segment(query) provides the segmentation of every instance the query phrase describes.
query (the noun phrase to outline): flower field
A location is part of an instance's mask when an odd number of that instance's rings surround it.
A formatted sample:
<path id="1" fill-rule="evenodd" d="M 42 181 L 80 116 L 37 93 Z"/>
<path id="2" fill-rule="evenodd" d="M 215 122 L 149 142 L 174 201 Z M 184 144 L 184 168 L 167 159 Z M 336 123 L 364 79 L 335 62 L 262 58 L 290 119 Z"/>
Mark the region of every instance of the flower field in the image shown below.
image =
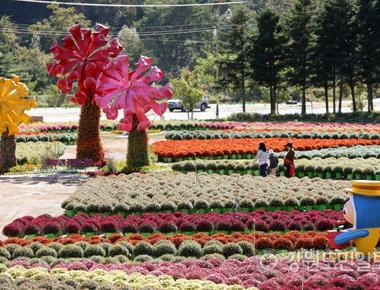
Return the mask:
<path id="1" fill-rule="evenodd" d="M 352 180 L 354 179 L 359 180 L 363 179 L 370 180 L 380 180 L 380 169 L 378 159 L 373 157 L 365 158 L 356 158 L 350 159 L 346 157 L 335 158 L 331 157 L 327 158 L 315 157 L 310 159 L 304 158 L 297 159 L 297 176 L 302 178 L 306 176 L 312 178 L 317 177 L 325 179 L 336 178 L 334 179 Z M 251 161 L 233 160 L 225 160 L 207 161 L 197 160 L 195 161 L 185 161 L 177 163 L 172 166 L 173 169 L 184 173 L 194 171 L 211 173 L 226 174 L 230 175 L 235 173 L 240 174 L 259 175 L 259 166 Z M 284 176 L 285 172 L 284 166 L 279 166 L 279 174 Z M 280 158 L 280 165 L 283 161 Z"/>
<path id="2" fill-rule="evenodd" d="M 355 179 L 380 180 L 380 128 L 377 124 L 341 123 L 297 123 L 183 122 L 161 122 L 152 127 L 158 130 L 166 130 L 166 140 L 153 143 L 152 149 L 169 170 L 153 172 L 98 176 L 81 185 L 62 203 L 63 215 L 22 216 L 8 222 L 1 231 L 6 238 L 0 242 L 0 286 L 6 289 L 53 288 L 72 289 L 290 289 L 379 289 L 380 273 L 375 263 L 366 260 L 360 261 L 352 258 L 356 252 L 349 248 L 347 256 L 340 256 L 343 252 L 330 249 L 328 231 L 351 226 L 344 219 L 342 208 L 348 197 L 345 191 Z M 19 135 L 18 158 L 29 162 L 43 151 L 51 143 L 25 142 L 30 138 L 48 136 L 75 135 L 76 127 L 37 126 L 26 129 Z M 279 176 L 259 177 L 258 165 L 253 162 L 259 141 L 266 141 L 267 147 L 275 150 L 280 159 Z M 291 139 L 296 149 L 296 178 L 285 178 L 283 164 L 284 146 Z M 65 144 L 57 143 L 58 148 L 62 149 Z"/>
<path id="3" fill-rule="evenodd" d="M 83 212 L 92 213 L 118 213 L 123 215 L 140 214 L 147 212 L 167 211 L 171 212 L 180 211 L 188 213 L 199 213 L 212 211 L 223 212 L 235 211 L 236 208 L 246 208 L 250 210 L 267 208 L 271 210 L 292 210 L 297 208 L 322 209 L 328 206 L 332 208 L 336 207 L 340 208 L 347 198 L 343 190 L 351 184 L 347 181 L 323 180 L 318 178 L 312 179 L 307 178 L 303 179 L 290 180 L 284 177 L 268 177 L 268 179 L 248 175 L 238 176 L 240 175 L 227 176 L 189 173 L 187 174 L 162 172 L 157 173 L 122 175 L 111 177 L 99 177 L 88 182 L 76 190 L 70 198 L 63 202 L 62 206 L 70 214 Z M 273 182 L 268 182 L 269 178 L 273 178 Z"/>
<path id="4" fill-rule="evenodd" d="M 161 161 L 165 162 L 180 161 L 184 158 L 210 157 L 214 158 L 247 159 L 251 159 L 257 151 L 258 144 L 264 140 L 260 138 L 228 138 L 226 139 L 221 139 L 201 140 L 197 139 L 191 140 L 176 140 L 158 141 L 151 146 L 153 150 Z M 335 147 L 350 147 L 360 145 L 380 145 L 380 140 L 358 139 L 300 139 L 292 139 L 295 150 L 302 151 Z M 289 138 L 266 138 L 265 140 L 267 147 L 277 152 L 283 151 L 286 145 L 289 141 Z"/>

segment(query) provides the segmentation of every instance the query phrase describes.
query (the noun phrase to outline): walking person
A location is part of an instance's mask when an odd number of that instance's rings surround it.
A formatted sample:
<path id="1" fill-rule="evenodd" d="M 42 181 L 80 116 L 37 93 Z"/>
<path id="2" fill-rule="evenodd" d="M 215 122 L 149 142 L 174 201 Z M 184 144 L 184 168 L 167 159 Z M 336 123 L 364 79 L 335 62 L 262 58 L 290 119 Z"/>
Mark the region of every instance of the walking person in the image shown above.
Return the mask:
<path id="1" fill-rule="evenodd" d="M 259 165 L 260 176 L 265 177 L 267 176 L 268 159 L 268 155 L 265 143 L 260 141 L 257 153 L 255 159 L 255 163 L 256 161 L 260 164 Z"/>
<path id="2" fill-rule="evenodd" d="M 293 146 L 294 145 L 290 142 L 288 142 L 285 149 L 287 151 L 286 155 L 284 159 L 285 175 L 287 177 L 293 177 L 295 174 L 295 161 L 294 163 L 295 157 L 295 152 Z"/>
<path id="3" fill-rule="evenodd" d="M 269 174 L 272 175 L 277 176 L 277 174 L 279 166 L 279 162 L 278 157 L 277 157 L 272 149 L 270 149 L 268 150 L 269 158 Z"/>

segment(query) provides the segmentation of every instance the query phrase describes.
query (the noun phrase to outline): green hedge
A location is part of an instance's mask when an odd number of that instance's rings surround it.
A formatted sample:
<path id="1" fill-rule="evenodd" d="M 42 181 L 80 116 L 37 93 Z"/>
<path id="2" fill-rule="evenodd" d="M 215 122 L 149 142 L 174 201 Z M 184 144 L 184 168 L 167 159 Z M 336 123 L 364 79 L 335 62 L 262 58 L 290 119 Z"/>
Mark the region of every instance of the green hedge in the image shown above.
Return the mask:
<path id="1" fill-rule="evenodd" d="M 211 139 L 239 138 L 297 138 L 340 139 L 380 139 L 380 134 L 376 133 L 352 133 L 330 132 L 291 132 L 293 131 L 285 132 L 269 132 L 265 133 L 259 132 L 239 132 L 209 131 L 179 131 L 175 132 L 168 132 L 165 137 L 170 140 Z"/>
<path id="2" fill-rule="evenodd" d="M 295 121 L 324 122 L 341 122 L 364 123 L 380 123 L 380 113 L 376 113 L 374 112 L 370 113 L 366 112 L 357 112 L 353 113 L 348 113 L 326 114 L 308 114 L 305 116 L 298 114 L 291 114 L 275 115 L 252 113 L 235 113 L 231 115 L 228 119 L 228 121 L 255 122 L 282 121 Z"/>
<path id="3" fill-rule="evenodd" d="M 298 165 L 296 169 L 296 176 L 301 178 L 306 177 L 314 178 L 317 177 L 325 179 L 357 180 L 365 179 L 368 180 L 376 180 L 380 181 L 380 170 L 369 168 L 365 169 L 339 166 L 310 166 Z M 244 162 L 228 161 L 186 161 L 177 163 L 172 166 L 172 169 L 183 173 L 192 172 L 205 172 L 210 174 L 214 173 L 224 175 L 230 175 L 236 173 L 243 175 L 248 174 L 250 175 L 259 176 L 259 171 L 258 164 Z M 283 165 L 279 165 L 278 175 L 285 176 L 285 169 Z M 280 164 L 282 164 L 282 160 L 280 160 Z"/>

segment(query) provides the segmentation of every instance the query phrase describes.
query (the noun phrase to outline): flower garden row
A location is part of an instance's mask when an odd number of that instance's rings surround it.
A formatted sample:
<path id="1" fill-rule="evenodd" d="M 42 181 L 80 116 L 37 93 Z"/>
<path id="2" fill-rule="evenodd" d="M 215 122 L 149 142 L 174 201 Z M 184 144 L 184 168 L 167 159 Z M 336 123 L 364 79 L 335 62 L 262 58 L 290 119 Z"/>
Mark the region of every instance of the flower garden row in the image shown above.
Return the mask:
<path id="1" fill-rule="evenodd" d="M 350 133 L 344 132 L 306 132 L 284 131 L 256 132 L 246 132 L 224 131 L 179 131 L 175 132 L 168 132 L 166 135 L 166 139 L 173 140 L 188 140 L 199 139 L 203 140 L 210 139 L 221 139 L 234 138 L 238 139 L 255 138 L 300 138 L 305 139 L 309 138 L 316 139 L 372 139 L 370 140 L 380 139 L 380 134 L 378 133 L 354 132 Z"/>
<path id="2" fill-rule="evenodd" d="M 106 216 L 98 214 L 91 216 L 84 214 L 79 214 L 72 218 L 65 216 L 52 217 L 47 215 L 42 215 L 35 218 L 28 216 L 16 219 L 4 227 L 3 234 L 12 237 L 17 237 L 31 235 L 58 235 L 80 233 L 86 234 L 113 233 L 122 232 L 126 234 L 139 232 L 144 233 L 151 233 L 155 232 L 168 233 L 185 232 L 188 234 L 194 234 L 197 232 L 207 232 L 211 234 L 215 231 L 231 232 L 260 231 L 311 230 L 315 229 L 321 231 L 329 230 L 345 223 L 341 212 L 332 210 L 299 212 L 301 211 L 290 211 L 268 212 L 261 210 L 248 213 L 232 213 L 220 214 L 216 213 L 200 214 L 186 214 L 179 212 L 173 213 L 145 213 L 140 216 L 130 215 L 126 218 L 118 215 Z"/>
<path id="3" fill-rule="evenodd" d="M 78 124 L 74 124 L 68 123 L 69 124 L 56 123 L 58 124 L 52 123 L 30 123 L 32 124 L 23 125 L 25 124 L 20 125 L 20 133 L 17 134 L 20 135 L 27 135 L 35 133 L 75 133 L 78 129 Z M 103 131 L 111 131 L 115 129 L 115 124 L 101 124 L 99 128 Z"/>
<path id="4" fill-rule="evenodd" d="M 71 216 L 79 212 L 112 214 L 110 213 L 118 213 L 122 215 L 139 214 L 146 212 L 169 211 L 173 212 L 178 211 L 189 213 L 203 213 L 211 211 L 218 212 L 231 212 L 241 208 L 251 211 L 266 208 L 271 211 L 283 209 L 290 210 L 300 207 L 300 209 L 324 209 L 327 205 L 331 208 L 340 209 L 347 199 L 343 189 L 349 187 L 350 183 L 346 181 L 314 179 L 305 178 L 301 179 L 290 179 L 283 177 L 278 178 L 271 176 L 266 179 L 249 175 L 238 175 L 228 176 L 190 173 L 186 174 L 178 173 L 161 172 L 155 173 L 122 175 L 96 178 L 87 182 L 77 189 L 62 205 L 66 212 Z"/>
<path id="5" fill-rule="evenodd" d="M 52 158 L 50 157 L 57 158 L 63 155 L 65 150 L 65 145 L 60 142 L 28 142 L 24 143 L 17 144 L 16 152 L 17 164 L 26 164 L 24 163 L 33 164 L 37 164 L 41 162 L 41 158 L 45 157 Z"/>
<path id="6" fill-rule="evenodd" d="M 380 158 L 380 146 L 376 145 L 372 146 L 366 146 L 358 145 L 360 146 L 329 148 L 316 150 L 304 151 L 296 151 L 295 153 L 297 159 L 310 159 L 318 157 L 323 158 L 335 157 L 336 158 L 346 157 L 351 159 L 354 158 L 368 158 L 373 157 Z M 275 155 L 279 157 L 285 157 L 286 152 L 280 152 Z"/>
<path id="7" fill-rule="evenodd" d="M 128 274 L 119 270 L 102 270 L 86 271 L 59 269 L 54 270 L 50 272 L 45 268 L 39 267 L 28 269 L 21 266 L 16 266 L 6 270 L 0 277 L 0 285 L 5 289 L 105 289 L 171 289 L 175 290 L 188 289 L 230 290 L 240 290 L 245 288 L 234 284 L 230 285 L 219 283 L 217 284 L 213 282 L 205 280 L 189 279 L 176 279 L 167 275 L 158 276 L 154 275 L 145 275 L 138 273 Z M 258 288 L 247 288 L 252 290 Z"/>
<path id="8" fill-rule="evenodd" d="M 252 159 L 254 155 L 257 151 L 258 145 L 263 139 L 250 138 L 244 139 L 237 139 L 232 138 L 228 139 L 194 140 L 176 140 L 158 141 L 152 145 L 153 150 L 158 156 L 159 161 L 167 162 L 180 161 L 187 159 L 192 159 L 202 157 L 206 159 Z M 360 145 L 380 145 L 380 140 L 348 139 L 293 139 L 293 145 L 296 151 L 301 151 L 334 147 L 350 147 Z M 272 149 L 276 152 L 280 152 L 284 150 L 285 146 L 290 140 L 287 138 L 267 138 L 265 141 L 268 149 Z"/>
<path id="9" fill-rule="evenodd" d="M 163 289 L 167 287 L 175 289 L 241 289 L 251 287 L 258 287 L 262 289 L 318 289 L 376 289 L 380 281 L 380 273 L 367 262 L 358 263 L 343 261 L 335 262 L 327 259 L 322 261 L 312 262 L 306 258 L 296 261 L 283 257 L 274 267 L 269 267 L 271 260 L 265 261 L 257 255 L 240 261 L 236 259 L 221 260 L 216 258 L 205 260 L 189 260 L 177 262 L 168 262 L 164 261 L 156 263 L 146 262 L 133 264 L 127 263 L 121 263 L 114 265 L 109 264 L 105 265 L 89 260 L 71 263 L 59 263 L 52 267 L 42 263 L 33 265 L 27 262 L 14 262 L 8 267 L 2 266 L 3 273 L 0 277 L 0 283 L 11 286 L 15 283 L 20 286 L 26 283 L 32 283 L 27 285 L 39 284 L 42 276 L 47 283 L 58 282 L 55 286 L 66 283 L 69 287 L 81 282 L 69 283 L 68 279 L 73 278 L 77 281 L 82 281 L 82 287 L 90 288 L 100 284 L 104 284 L 133 287 L 133 289 Z M 303 268 L 302 272 L 296 271 Z"/>
<path id="10" fill-rule="evenodd" d="M 346 123 L 332 122 L 328 123 L 324 122 L 205 122 L 171 121 L 169 122 L 160 122 L 153 124 L 152 129 L 159 129 L 165 131 L 181 131 L 186 130 L 193 131 L 216 130 L 250 131 L 259 132 L 287 131 L 304 133 L 305 132 L 344 132 L 348 133 L 352 132 L 359 133 L 380 133 L 380 128 L 378 124 L 360 123 Z"/>
<path id="11" fill-rule="evenodd" d="M 42 258 L 47 256 L 55 258 L 76 258 L 107 257 L 124 256 L 125 260 L 134 260 L 137 256 L 147 255 L 149 260 L 167 255 L 171 255 L 170 259 L 174 256 L 204 258 L 210 257 L 210 255 L 221 255 L 227 258 L 236 255 L 252 256 L 256 254 L 256 251 L 271 249 L 283 250 L 310 249 L 325 249 L 328 243 L 327 237 L 326 233 L 320 233 L 311 231 L 307 232 L 292 231 L 284 234 L 273 233 L 239 234 L 228 235 L 221 233 L 215 234 L 211 236 L 199 233 L 195 235 L 190 236 L 178 234 L 171 236 L 165 236 L 161 234 L 155 234 L 144 238 L 144 235 L 134 234 L 127 238 L 120 236 L 114 243 L 102 241 L 106 238 L 95 236 L 88 238 L 83 238 L 79 235 L 78 240 L 70 237 L 57 238 L 53 240 L 46 239 L 50 242 L 43 244 L 37 241 L 43 240 L 43 237 L 36 237 L 27 244 L 25 239 L 18 239 L 22 241 L 19 245 L 13 238 L 13 243 L 5 243 L 0 249 L 0 257 L 2 257 L 2 261 L 13 260 L 22 257 L 29 259 L 38 258 Z M 57 260 L 47 261 L 51 263 Z"/>
<path id="12" fill-rule="evenodd" d="M 77 139 L 77 135 L 75 134 L 68 133 L 64 134 L 54 134 L 38 133 L 34 135 L 19 135 L 15 137 L 16 142 L 18 143 L 41 142 L 50 142 L 57 141 L 65 144 L 66 145 L 74 145 Z"/>
<path id="13" fill-rule="evenodd" d="M 297 159 L 297 166 L 296 175 L 301 178 L 306 176 L 310 178 L 316 177 L 329 179 L 334 178 L 334 179 L 357 180 L 363 179 L 370 180 L 380 180 L 380 169 L 378 159 L 371 157 L 366 159 L 362 158 L 356 158 L 352 159 L 344 158 L 324 158 L 317 157 L 312 159 Z M 206 172 L 210 174 L 214 173 L 230 175 L 235 173 L 244 175 L 245 174 L 259 176 L 259 171 L 258 164 L 248 161 L 221 160 L 211 161 L 195 160 L 197 161 L 185 161 L 177 163 L 172 166 L 173 170 L 179 171 L 184 173 L 197 171 L 198 172 Z M 278 172 L 281 176 L 285 176 L 285 169 L 283 165 L 283 161 L 279 159 L 280 164 Z"/>

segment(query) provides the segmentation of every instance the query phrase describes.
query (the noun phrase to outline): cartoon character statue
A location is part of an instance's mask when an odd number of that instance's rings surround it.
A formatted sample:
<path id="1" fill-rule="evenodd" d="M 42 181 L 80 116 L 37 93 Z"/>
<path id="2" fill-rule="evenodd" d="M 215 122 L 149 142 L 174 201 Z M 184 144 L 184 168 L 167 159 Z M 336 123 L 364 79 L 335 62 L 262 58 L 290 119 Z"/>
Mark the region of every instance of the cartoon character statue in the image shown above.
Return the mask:
<path id="1" fill-rule="evenodd" d="M 352 181 L 352 188 L 347 190 L 350 196 L 350 198 L 345 205 L 343 210 L 345 219 L 354 226 L 353 228 L 342 232 L 336 236 L 334 241 L 336 245 L 341 246 L 346 244 L 352 240 L 358 251 L 368 255 L 373 252 L 380 238 L 380 181 Z"/>

